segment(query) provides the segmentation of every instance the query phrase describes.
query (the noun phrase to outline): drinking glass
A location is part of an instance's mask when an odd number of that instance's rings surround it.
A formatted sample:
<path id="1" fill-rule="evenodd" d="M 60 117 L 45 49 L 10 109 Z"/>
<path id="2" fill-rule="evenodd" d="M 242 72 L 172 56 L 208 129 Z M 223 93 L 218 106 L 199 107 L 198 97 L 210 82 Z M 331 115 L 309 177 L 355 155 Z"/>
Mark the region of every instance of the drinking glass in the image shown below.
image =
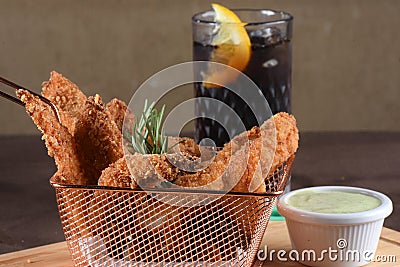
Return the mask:
<path id="1" fill-rule="evenodd" d="M 251 47 L 250 59 L 246 58 L 247 63 L 242 70 L 257 86 L 267 101 L 273 114 L 283 111 L 291 113 L 291 102 L 292 42 L 292 28 L 293 18 L 290 14 L 281 11 L 252 9 L 238 9 L 233 11 L 241 20 L 250 39 Z M 223 58 L 215 56 L 215 51 L 221 47 L 213 43 L 221 28 L 221 24 L 215 21 L 215 11 L 207 11 L 196 14 L 192 17 L 193 49 L 193 61 L 211 61 L 223 63 L 229 65 L 229 50 L 227 56 Z M 235 93 L 228 89 L 229 85 L 225 86 L 215 86 L 198 81 L 195 85 L 195 97 L 207 97 L 221 101 L 234 110 L 238 115 L 247 130 L 257 125 L 257 114 L 252 114 L 250 105 L 244 101 Z M 205 138 L 212 139 L 217 146 L 222 146 L 229 141 L 230 137 L 226 129 L 217 121 L 201 116 L 208 107 L 207 104 L 196 104 L 195 109 L 195 138 L 197 142 Z M 228 83 L 235 83 L 234 79 Z M 208 72 L 203 70 L 199 73 Z"/>

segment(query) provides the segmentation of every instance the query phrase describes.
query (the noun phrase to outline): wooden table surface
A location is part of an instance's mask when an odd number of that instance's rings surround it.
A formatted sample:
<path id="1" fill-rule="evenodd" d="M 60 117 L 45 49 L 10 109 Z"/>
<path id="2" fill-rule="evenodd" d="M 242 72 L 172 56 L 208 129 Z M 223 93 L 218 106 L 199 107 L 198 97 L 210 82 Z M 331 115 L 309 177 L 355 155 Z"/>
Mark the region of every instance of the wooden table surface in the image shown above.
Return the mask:
<path id="1" fill-rule="evenodd" d="M 60 242 L 53 244 L 39 247 L 11 253 L 0 255 L 0 266 L 22 266 L 37 267 L 41 266 L 54 267 L 63 267 L 74 266 L 65 242 Z M 367 266 L 396 266 L 400 265 L 400 233 L 396 231 L 387 228 L 383 228 L 377 251 L 375 256 L 393 256 L 389 262 L 372 262 Z M 291 248 L 290 242 L 285 222 L 270 222 L 260 248 L 267 246 L 269 251 L 274 250 L 278 251 L 282 249 L 288 252 Z M 265 261 L 262 266 L 304 266 L 299 263 L 292 261 L 283 262 L 279 261 L 276 258 L 272 261 Z"/>
<path id="2" fill-rule="evenodd" d="M 337 133 L 300 133 L 300 148 L 297 155 L 292 173 L 292 188 L 298 188 L 322 185 L 344 185 L 364 187 L 379 191 L 389 196 L 393 200 L 394 211 L 385 221 L 386 227 L 400 231 L 400 133 L 368 132 L 341 132 Z M 55 171 L 54 161 L 49 157 L 39 135 L 30 136 L 0 136 L 0 254 L 63 241 L 64 237 L 58 214 L 54 190 L 49 184 L 49 179 Z"/>

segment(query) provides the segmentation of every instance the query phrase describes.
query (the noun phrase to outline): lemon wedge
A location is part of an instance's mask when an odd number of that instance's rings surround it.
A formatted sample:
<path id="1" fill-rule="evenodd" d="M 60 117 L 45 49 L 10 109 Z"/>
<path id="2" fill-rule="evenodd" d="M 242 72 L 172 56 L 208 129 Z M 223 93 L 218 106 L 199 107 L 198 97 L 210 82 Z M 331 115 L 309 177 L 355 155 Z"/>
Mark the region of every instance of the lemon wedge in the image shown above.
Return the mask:
<path id="1" fill-rule="evenodd" d="M 245 28 L 246 23 L 242 23 L 238 16 L 234 12 L 223 6 L 218 4 L 212 4 L 212 8 L 214 9 L 216 15 L 215 18 L 216 22 L 220 23 L 220 27 L 217 34 L 214 37 L 212 41 L 212 45 L 215 46 L 211 54 L 210 61 L 215 62 L 222 63 L 241 71 L 245 69 L 251 57 L 251 42 Z M 215 81 L 222 85 L 225 85 L 231 82 L 234 82 L 238 75 L 238 73 L 225 68 L 219 68 L 214 65 L 209 64 L 204 77 L 204 85 L 206 88 L 215 87 L 220 87 L 220 86 L 208 81 Z"/>

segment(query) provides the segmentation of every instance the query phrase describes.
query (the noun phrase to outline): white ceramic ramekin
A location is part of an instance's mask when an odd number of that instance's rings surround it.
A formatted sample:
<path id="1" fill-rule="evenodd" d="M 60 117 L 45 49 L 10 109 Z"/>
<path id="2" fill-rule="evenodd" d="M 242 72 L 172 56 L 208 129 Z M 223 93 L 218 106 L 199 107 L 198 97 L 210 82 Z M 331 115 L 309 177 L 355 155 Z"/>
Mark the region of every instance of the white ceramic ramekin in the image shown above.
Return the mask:
<path id="1" fill-rule="evenodd" d="M 302 263 L 309 266 L 362 266 L 369 263 L 373 259 L 377 247 L 383 224 L 385 218 L 390 215 L 393 209 L 391 200 L 383 194 L 375 191 L 361 188 L 341 186 L 321 186 L 301 189 L 289 192 L 281 197 L 278 202 L 278 210 L 285 218 L 291 241 L 293 250 L 291 252 L 293 257 L 298 259 Z M 288 201 L 292 195 L 306 190 L 312 190 L 316 192 L 327 191 L 338 191 L 364 194 L 378 198 L 382 204 L 376 208 L 367 211 L 351 213 L 335 214 L 326 214 L 301 210 L 288 205 Z"/>

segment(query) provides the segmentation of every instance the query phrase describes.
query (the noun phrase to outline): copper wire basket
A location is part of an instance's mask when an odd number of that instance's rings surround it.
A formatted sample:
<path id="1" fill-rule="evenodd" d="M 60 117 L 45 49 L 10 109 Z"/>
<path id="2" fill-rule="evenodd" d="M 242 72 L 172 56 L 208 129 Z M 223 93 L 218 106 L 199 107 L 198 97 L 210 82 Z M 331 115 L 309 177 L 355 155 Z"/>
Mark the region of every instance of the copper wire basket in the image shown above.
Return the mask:
<path id="1" fill-rule="evenodd" d="M 75 266 L 253 266 L 263 236 L 273 208 L 279 195 L 283 193 L 287 182 L 294 157 L 294 155 L 272 175 L 266 179 L 267 193 L 222 193 L 218 191 L 209 191 L 157 189 L 143 191 L 139 189 L 126 189 L 95 186 L 64 185 L 50 181 L 55 190 L 61 220 L 66 240 Z M 190 205 L 200 201 L 204 205 Z M 178 205 L 168 204 L 173 202 Z"/>

